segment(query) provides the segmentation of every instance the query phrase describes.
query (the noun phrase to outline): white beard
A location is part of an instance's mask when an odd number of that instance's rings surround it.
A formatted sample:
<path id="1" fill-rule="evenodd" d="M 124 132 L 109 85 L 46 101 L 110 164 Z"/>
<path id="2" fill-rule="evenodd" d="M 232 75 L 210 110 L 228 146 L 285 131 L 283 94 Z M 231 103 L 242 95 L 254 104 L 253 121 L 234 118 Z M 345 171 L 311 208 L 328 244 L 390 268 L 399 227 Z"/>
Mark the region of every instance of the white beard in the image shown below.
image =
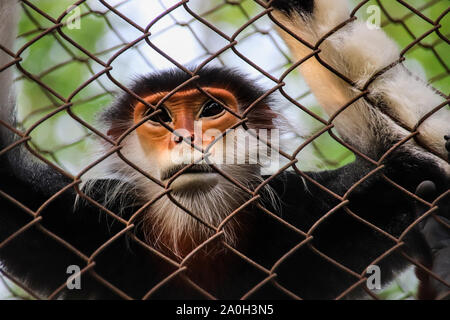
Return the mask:
<path id="1" fill-rule="evenodd" d="M 199 190 L 201 191 L 179 194 L 174 193 L 173 197 L 181 206 L 179 206 L 171 200 L 168 196 L 164 196 L 149 207 L 143 217 L 143 228 L 147 240 L 152 242 L 155 247 L 168 249 L 174 254 L 179 257 L 183 257 L 191 250 L 215 234 L 216 232 L 213 228 L 218 228 L 224 220 L 251 197 L 250 195 L 232 183 L 221 177 L 219 183 L 207 191 Z M 238 235 L 239 223 L 237 219 L 232 218 L 219 228 L 217 232 L 224 231 L 220 240 L 232 245 L 236 242 Z M 189 211 L 199 219 L 194 218 L 187 212 L 183 208 Z M 239 212 L 234 217 L 244 214 L 246 212 Z M 187 244 L 188 248 L 182 248 Z"/>
<path id="2" fill-rule="evenodd" d="M 221 176 L 218 183 L 207 190 L 202 190 L 194 188 L 184 192 L 171 191 L 171 197 L 182 206 L 181 207 L 171 200 L 167 194 L 160 196 L 166 190 L 142 175 L 129 172 L 126 180 L 120 179 L 105 188 L 107 194 L 102 204 L 108 207 L 108 203 L 130 203 L 130 197 L 134 198 L 133 205 L 145 207 L 136 220 L 142 228 L 146 242 L 153 247 L 164 252 L 169 252 L 178 258 L 182 258 L 195 248 L 218 232 L 223 232 L 219 241 L 223 241 L 230 245 L 235 245 L 238 239 L 240 227 L 239 218 L 248 213 L 244 207 L 236 213 L 234 211 L 251 199 L 251 195 L 232 182 Z M 251 191 L 264 180 L 259 173 L 259 166 L 225 165 L 217 166 Z M 277 198 L 271 188 L 267 185 L 260 190 L 261 199 L 252 202 L 270 202 L 271 206 L 276 206 Z M 82 187 L 88 196 L 95 184 L 96 179 L 89 179 Z M 233 217 L 222 225 L 220 224 L 233 213 Z M 130 185 L 139 186 L 133 191 L 128 190 Z M 187 212 L 183 208 L 191 212 L 197 219 L 193 217 Z M 116 178 L 121 176 L 115 171 Z M 122 205 L 120 209 L 126 209 Z M 220 230 L 215 230 L 220 226 Z"/>
<path id="3" fill-rule="evenodd" d="M 188 176 L 179 176 L 184 178 L 187 187 L 181 190 L 173 189 L 169 195 L 160 195 L 167 190 L 162 187 L 132 167 L 124 164 L 123 160 L 115 154 L 113 154 L 84 176 L 83 189 L 88 195 L 94 186 L 98 186 L 98 179 L 108 178 L 105 197 L 103 203 L 107 208 L 109 203 L 118 203 L 121 209 L 125 209 L 121 204 L 130 203 L 130 196 L 134 206 L 142 206 L 143 210 L 137 217 L 136 221 L 141 225 L 147 243 L 155 248 L 181 258 L 218 232 L 222 232 L 220 241 L 224 241 L 228 244 L 233 245 L 237 242 L 240 228 L 239 218 L 246 214 L 245 208 L 241 209 L 222 225 L 220 224 L 237 209 L 251 199 L 252 195 L 224 177 L 215 172 L 218 177 L 217 183 L 206 188 L 200 187 L 203 183 L 203 173 L 197 173 L 195 177 L 196 182 L 191 184 Z M 233 165 L 216 164 L 218 168 L 250 190 L 254 190 L 263 180 L 260 173 L 261 169 L 259 164 Z M 161 178 L 156 165 L 149 163 L 148 158 L 143 155 L 134 135 L 132 134 L 127 142 L 127 148 L 122 150 L 125 157 L 133 160 L 134 165 L 158 180 Z M 261 198 L 253 202 L 270 202 L 271 206 L 276 206 L 277 198 L 269 186 L 265 185 L 259 192 Z M 99 157 L 107 152 L 106 148 L 99 147 Z M 182 206 L 180 207 L 171 200 L 170 196 Z M 188 210 L 195 218 L 187 212 L 182 207 Z M 134 186 L 134 190 L 130 190 L 130 186 Z"/>

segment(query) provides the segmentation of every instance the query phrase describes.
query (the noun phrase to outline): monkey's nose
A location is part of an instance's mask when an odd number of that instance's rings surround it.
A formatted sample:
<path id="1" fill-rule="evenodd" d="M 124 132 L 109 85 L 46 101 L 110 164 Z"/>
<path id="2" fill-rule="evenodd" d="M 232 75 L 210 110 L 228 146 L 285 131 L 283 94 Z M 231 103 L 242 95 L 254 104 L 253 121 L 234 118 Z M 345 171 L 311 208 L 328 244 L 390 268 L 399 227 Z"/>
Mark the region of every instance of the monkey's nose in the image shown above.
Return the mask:
<path id="1" fill-rule="evenodd" d="M 174 141 L 176 144 L 180 143 L 185 139 L 191 142 L 195 140 L 195 136 L 194 132 L 191 132 L 191 133 L 183 135 L 173 133 Z"/>

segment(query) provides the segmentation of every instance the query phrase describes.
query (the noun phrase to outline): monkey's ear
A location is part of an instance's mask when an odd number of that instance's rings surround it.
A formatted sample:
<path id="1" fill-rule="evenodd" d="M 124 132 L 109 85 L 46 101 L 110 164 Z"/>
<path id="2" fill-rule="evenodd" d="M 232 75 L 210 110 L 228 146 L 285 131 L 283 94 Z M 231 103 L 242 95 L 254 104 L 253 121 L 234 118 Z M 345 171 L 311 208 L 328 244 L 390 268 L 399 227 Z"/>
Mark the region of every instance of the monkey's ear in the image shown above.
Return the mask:
<path id="1" fill-rule="evenodd" d="M 107 132 L 106 134 L 111 137 L 113 134 L 113 129 L 110 128 Z"/>
<path id="2" fill-rule="evenodd" d="M 108 137 L 112 138 L 113 140 L 117 140 L 122 134 L 124 131 L 124 130 L 118 127 L 111 126 L 107 131 L 106 133 Z"/>
<path id="3" fill-rule="evenodd" d="M 278 115 L 269 106 L 265 104 L 261 104 L 251 110 L 247 115 L 248 120 L 247 124 L 250 129 L 276 129 L 274 122 Z"/>

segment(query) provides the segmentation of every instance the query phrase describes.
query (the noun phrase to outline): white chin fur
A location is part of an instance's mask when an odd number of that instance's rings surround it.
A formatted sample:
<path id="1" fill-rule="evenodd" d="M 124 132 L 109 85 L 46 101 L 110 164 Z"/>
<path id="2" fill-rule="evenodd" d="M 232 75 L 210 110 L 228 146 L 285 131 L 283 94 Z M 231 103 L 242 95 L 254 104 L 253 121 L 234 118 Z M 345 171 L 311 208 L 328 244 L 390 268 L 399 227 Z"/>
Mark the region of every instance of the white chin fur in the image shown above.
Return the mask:
<path id="1" fill-rule="evenodd" d="M 200 191 L 204 192 L 210 190 L 216 186 L 219 180 L 219 177 L 217 173 L 185 173 L 176 178 L 172 183 L 171 186 L 175 193 L 195 193 Z"/>

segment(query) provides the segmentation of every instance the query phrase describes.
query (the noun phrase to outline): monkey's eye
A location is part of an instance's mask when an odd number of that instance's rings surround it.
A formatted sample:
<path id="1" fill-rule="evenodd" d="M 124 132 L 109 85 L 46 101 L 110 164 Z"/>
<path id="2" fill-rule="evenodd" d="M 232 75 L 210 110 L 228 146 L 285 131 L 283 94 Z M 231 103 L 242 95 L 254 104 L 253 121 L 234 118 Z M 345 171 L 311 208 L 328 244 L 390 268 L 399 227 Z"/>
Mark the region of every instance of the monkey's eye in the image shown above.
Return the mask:
<path id="1" fill-rule="evenodd" d="M 201 112 L 200 117 L 211 117 L 216 116 L 220 114 L 225 110 L 223 106 L 220 104 L 214 101 L 210 100 L 204 104 Z"/>
<path id="2" fill-rule="evenodd" d="M 168 112 L 164 107 L 159 107 L 160 113 L 154 115 L 148 119 L 149 121 L 157 123 L 162 122 L 171 122 L 172 120 Z M 145 117 L 149 115 L 154 112 L 153 109 L 149 108 L 150 109 L 147 109 L 143 115 Z"/>

